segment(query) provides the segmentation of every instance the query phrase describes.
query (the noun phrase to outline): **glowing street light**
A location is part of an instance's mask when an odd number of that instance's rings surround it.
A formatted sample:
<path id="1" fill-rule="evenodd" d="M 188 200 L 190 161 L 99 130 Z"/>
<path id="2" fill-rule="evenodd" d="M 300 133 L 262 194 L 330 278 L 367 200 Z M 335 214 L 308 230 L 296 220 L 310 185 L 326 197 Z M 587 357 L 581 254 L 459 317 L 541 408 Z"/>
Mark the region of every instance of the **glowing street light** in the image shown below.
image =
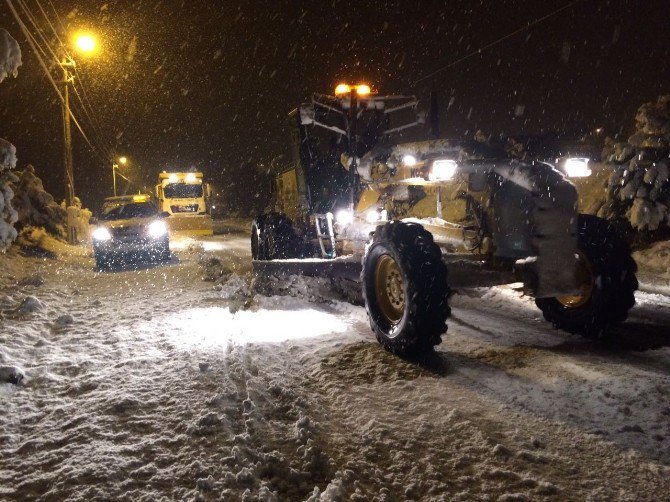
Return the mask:
<path id="1" fill-rule="evenodd" d="M 119 163 L 123 165 L 125 165 L 127 162 L 127 157 L 123 156 L 122 155 L 119 159 Z"/>
<path id="2" fill-rule="evenodd" d="M 75 40 L 75 44 L 79 51 L 83 53 L 89 54 L 95 51 L 96 47 L 96 41 L 91 35 L 87 34 L 79 34 Z"/>

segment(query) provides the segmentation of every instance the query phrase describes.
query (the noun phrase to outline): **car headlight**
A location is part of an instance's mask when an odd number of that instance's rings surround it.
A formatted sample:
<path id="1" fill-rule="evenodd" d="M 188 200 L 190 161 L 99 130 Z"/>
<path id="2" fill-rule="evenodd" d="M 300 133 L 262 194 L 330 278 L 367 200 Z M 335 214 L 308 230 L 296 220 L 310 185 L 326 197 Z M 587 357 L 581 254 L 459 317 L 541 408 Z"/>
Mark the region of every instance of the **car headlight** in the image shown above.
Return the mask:
<path id="1" fill-rule="evenodd" d="M 167 234 L 168 230 L 166 223 L 163 221 L 154 221 L 149 225 L 148 230 L 149 235 L 153 238 L 158 238 L 163 236 Z"/>
<path id="2" fill-rule="evenodd" d="M 441 160 L 435 160 L 432 165 L 429 174 L 429 181 L 444 181 L 452 179 L 456 173 L 457 165 L 456 161 L 443 159 Z"/>
<path id="3" fill-rule="evenodd" d="M 564 171 L 568 177 L 589 177 L 592 173 L 591 169 L 588 166 L 589 162 L 589 158 L 567 158 L 564 162 Z"/>
<path id="4" fill-rule="evenodd" d="M 107 228 L 103 227 L 99 227 L 94 230 L 92 234 L 92 238 L 97 241 L 107 241 L 111 239 L 112 237 L 110 232 Z"/>
<path id="5" fill-rule="evenodd" d="M 336 213 L 335 218 L 336 222 L 342 225 L 347 225 L 353 222 L 353 212 L 345 209 L 341 209 Z"/>

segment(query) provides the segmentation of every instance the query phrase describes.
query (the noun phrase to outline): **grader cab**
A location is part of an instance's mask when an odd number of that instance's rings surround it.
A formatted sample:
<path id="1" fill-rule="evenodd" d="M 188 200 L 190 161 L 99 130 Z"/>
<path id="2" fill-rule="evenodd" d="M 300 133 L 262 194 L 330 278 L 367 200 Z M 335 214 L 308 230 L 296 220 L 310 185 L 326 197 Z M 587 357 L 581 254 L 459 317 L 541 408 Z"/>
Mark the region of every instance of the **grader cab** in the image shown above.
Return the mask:
<path id="1" fill-rule="evenodd" d="M 264 273 L 340 274 L 358 278 L 370 325 L 380 343 L 393 352 L 405 356 L 424 352 L 439 344 L 450 312 L 448 300 L 452 287 L 491 286 L 522 280 L 526 294 L 532 295 L 547 320 L 568 331 L 595 338 L 625 319 L 634 301 L 636 267 L 627 245 L 604 220 L 578 213 L 576 187 L 550 163 L 512 159 L 504 150 L 481 141 L 425 140 L 419 136 L 426 117 L 418 113 L 418 101 L 412 96 L 381 96 L 371 93 L 368 86 L 339 85 L 334 96 L 317 95 L 289 115 L 294 122 L 294 163 L 278 177 L 272 208 L 253 222 L 251 239 L 255 270 Z"/>

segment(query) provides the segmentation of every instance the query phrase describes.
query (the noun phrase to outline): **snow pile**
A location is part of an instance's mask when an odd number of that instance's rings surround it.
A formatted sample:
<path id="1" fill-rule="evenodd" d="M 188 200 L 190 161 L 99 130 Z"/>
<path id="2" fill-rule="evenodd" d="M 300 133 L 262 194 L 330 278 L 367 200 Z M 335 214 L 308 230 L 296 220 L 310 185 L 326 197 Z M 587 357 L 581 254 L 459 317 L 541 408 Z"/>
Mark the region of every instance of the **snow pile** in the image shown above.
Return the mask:
<path id="1" fill-rule="evenodd" d="M 26 226 L 41 227 L 54 236 L 65 238 L 66 211 L 55 201 L 53 196 L 45 190 L 42 181 L 35 173 L 35 168 L 29 164 L 24 170 L 15 172 L 18 179 L 12 186 L 14 193 L 12 204 L 18 214 L 17 231 Z"/>
<path id="2" fill-rule="evenodd" d="M 5 30 L 0 28 L 0 83 L 9 76 L 17 77 L 18 69 L 22 64 L 22 57 L 20 47 L 14 38 Z"/>
<path id="3" fill-rule="evenodd" d="M 11 183 L 17 180 L 11 171 L 16 165 L 16 149 L 12 144 L 1 138 L 0 139 L 0 252 L 5 251 L 16 237 L 17 233 L 13 226 L 16 221 L 18 216 L 11 203 L 14 193 L 11 187 Z"/>
<path id="4" fill-rule="evenodd" d="M 606 203 L 599 212 L 599 216 L 615 219 L 626 219 L 634 229 L 641 231 L 655 231 L 669 223 L 670 193 L 670 160 L 667 152 L 670 147 L 670 95 L 659 96 L 657 102 L 644 103 L 638 110 L 636 117 L 636 133 L 629 138 L 627 143 L 616 143 L 608 137 L 603 152 L 603 158 L 617 166 L 609 179 Z"/>
<path id="5" fill-rule="evenodd" d="M 341 294 L 337 291 L 331 279 L 323 277 L 311 277 L 299 275 L 280 276 L 272 275 L 266 276 L 257 276 L 252 285 L 255 292 L 265 296 L 288 296 L 314 303 L 330 303 L 344 299 Z"/>
<path id="6" fill-rule="evenodd" d="M 55 238 L 42 228 L 31 227 L 29 226 L 22 229 L 17 239 L 17 244 L 25 255 L 38 257 L 55 259 L 64 254 L 69 252 L 65 243 Z"/>

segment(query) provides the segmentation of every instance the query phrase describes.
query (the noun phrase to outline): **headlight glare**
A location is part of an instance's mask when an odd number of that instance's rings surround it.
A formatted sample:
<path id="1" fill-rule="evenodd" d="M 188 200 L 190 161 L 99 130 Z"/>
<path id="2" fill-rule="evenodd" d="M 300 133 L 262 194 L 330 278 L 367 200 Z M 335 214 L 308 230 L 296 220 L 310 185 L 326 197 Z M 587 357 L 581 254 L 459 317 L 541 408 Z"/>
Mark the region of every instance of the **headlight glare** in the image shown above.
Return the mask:
<path id="1" fill-rule="evenodd" d="M 166 223 L 163 221 L 153 221 L 149 226 L 148 231 L 149 235 L 153 238 L 158 238 L 166 235 L 168 231 Z"/>
<path id="2" fill-rule="evenodd" d="M 452 179 L 456 173 L 457 165 L 456 161 L 452 160 L 443 159 L 439 160 L 435 160 L 432 165 L 429 175 L 429 181 L 444 181 Z"/>
<path id="3" fill-rule="evenodd" d="M 375 223 L 381 219 L 381 214 L 378 210 L 373 208 L 373 209 L 368 210 L 366 213 L 366 221 L 369 223 Z"/>
<path id="4" fill-rule="evenodd" d="M 564 162 L 564 168 L 565 172 L 568 177 L 586 177 L 590 176 L 592 172 L 588 165 L 590 160 L 587 158 L 567 158 Z"/>
<path id="5" fill-rule="evenodd" d="M 410 167 L 416 165 L 417 161 L 416 157 L 410 154 L 407 154 L 403 156 L 402 160 L 403 164 Z"/>
<path id="6" fill-rule="evenodd" d="M 343 209 L 336 212 L 335 218 L 336 222 L 343 225 L 347 225 L 353 222 L 353 212 L 349 210 Z"/>
<path id="7" fill-rule="evenodd" d="M 103 227 L 99 227 L 94 230 L 92 234 L 92 238 L 97 241 L 106 241 L 110 240 L 112 236 L 110 232 L 107 228 Z"/>

